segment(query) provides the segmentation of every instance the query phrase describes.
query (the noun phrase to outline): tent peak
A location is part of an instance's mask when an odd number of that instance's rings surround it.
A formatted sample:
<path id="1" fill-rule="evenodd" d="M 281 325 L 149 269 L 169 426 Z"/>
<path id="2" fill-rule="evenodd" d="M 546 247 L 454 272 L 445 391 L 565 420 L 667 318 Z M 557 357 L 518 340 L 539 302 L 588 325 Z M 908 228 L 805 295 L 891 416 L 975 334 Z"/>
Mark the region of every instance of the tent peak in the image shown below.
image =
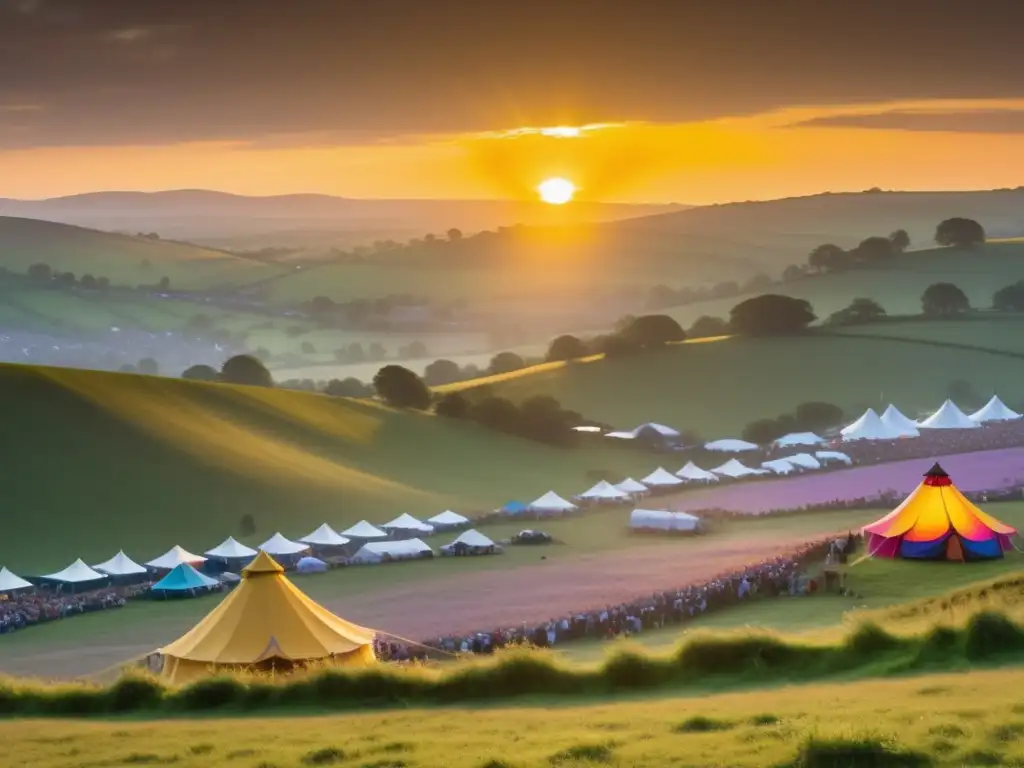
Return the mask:
<path id="1" fill-rule="evenodd" d="M 925 474 L 926 477 L 950 477 L 941 466 L 938 462 L 935 462 L 931 468 Z"/>
<path id="2" fill-rule="evenodd" d="M 250 564 L 242 570 L 243 578 L 249 578 L 255 575 L 270 574 L 282 574 L 284 570 L 271 556 L 261 549 L 259 553 Z"/>

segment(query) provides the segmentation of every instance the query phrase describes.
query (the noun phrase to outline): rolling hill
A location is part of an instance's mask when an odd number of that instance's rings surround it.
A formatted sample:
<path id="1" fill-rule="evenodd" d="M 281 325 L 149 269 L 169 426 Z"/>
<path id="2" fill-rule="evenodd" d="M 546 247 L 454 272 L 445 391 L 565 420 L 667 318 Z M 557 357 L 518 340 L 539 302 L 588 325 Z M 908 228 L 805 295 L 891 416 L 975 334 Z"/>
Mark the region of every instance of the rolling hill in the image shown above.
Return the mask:
<path id="1" fill-rule="evenodd" d="M 277 530 L 298 537 L 326 521 L 340 529 L 363 518 L 381 523 L 403 512 L 429 516 L 449 507 L 466 511 L 491 509 L 512 498 L 533 498 L 553 487 L 581 488 L 590 468 L 613 468 L 628 474 L 650 464 L 642 455 L 607 447 L 591 450 L 564 451 L 424 415 L 392 411 L 371 403 L 293 392 L 69 369 L 0 365 L 0 394 L 9 403 L 0 444 L 0 460 L 10 469 L 4 480 L 5 528 L 0 543 L 0 563 L 30 573 L 63 566 L 76 557 L 105 558 L 123 547 L 136 558 L 147 559 L 177 543 L 194 550 L 207 550 L 229 535 L 238 535 L 241 516 L 251 513 L 257 526 L 256 544 Z"/>

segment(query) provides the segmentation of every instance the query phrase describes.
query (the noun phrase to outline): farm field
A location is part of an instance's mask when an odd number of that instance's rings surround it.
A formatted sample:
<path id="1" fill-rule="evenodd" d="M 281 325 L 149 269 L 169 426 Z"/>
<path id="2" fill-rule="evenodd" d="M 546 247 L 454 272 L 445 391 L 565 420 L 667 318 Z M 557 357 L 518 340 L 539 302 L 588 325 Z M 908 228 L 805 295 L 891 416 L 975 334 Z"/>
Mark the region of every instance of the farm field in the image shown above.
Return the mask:
<path id="1" fill-rule="evenodd" d="M 800 402 L 830 401 L 855 417 L 868 407 L 892 402 L 908 413 L 934 410 L 948 397 L 951 383 L 962 379 L 986 396 L 997 390 L 1010 406 L 1024 399 L 1018 383 L 1024 371 L 1024 360 L 980 351 L 939 349 L 932 345 L 880 339 L 811 334 L 797 337 L 729 338 L 707 343 L 683 343 L 654 354 L 573 364 L 544 365 L 500 377 L 492 377 L 440 387 L 437 391 L 461 391 L 471 397 L 474 389 L 485 385 L 490 393 L 519 401 L 538 394 L 550 395 L 587 417 L 627 429 L 651 420 L 694 431 L 708 439 L 738 436 L 748 422 L 792 411 Z"/>
<path id="2" fill-rule="evenodd" d="M 1014 314 L 1003 315 L 993 313 L 948 321 L 902 320 L 857 326 L 830 328 L 829 333 L 853 336 L 870 336 L 905 339 L 914 342 L 924 342 L 1001 350 L 1009 353 L 1024 355 L 1024 317 Z"/>

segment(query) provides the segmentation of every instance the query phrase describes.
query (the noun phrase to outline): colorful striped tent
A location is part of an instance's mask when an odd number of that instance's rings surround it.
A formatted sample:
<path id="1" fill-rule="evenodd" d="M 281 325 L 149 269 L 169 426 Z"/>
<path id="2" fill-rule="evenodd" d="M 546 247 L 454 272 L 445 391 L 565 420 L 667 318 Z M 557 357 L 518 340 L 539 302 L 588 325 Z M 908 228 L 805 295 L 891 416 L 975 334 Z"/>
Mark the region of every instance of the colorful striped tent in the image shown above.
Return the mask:
<path id="1" fill-rule="evenodd" d="M 892 512 L 863 529 L 869 554 L 882 557 L 963 561 L 999 558 L 1013 546 L 1010 539 L 1017 531 L 983 512 L 957 489 L 947 473 L 936 463 L 926 474 L 923 482 Z"/>

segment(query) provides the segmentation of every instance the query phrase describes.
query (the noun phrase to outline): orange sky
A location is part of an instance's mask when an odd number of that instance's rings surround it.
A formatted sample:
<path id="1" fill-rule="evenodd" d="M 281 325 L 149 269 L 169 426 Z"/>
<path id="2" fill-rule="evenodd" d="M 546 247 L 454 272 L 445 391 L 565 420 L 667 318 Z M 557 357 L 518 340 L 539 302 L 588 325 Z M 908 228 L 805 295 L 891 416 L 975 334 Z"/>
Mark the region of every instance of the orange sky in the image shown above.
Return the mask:
<path id="1" fill-rule="evenodd" d="M 1024 113 L 1024 100 L 898 102 L 852 106 L 791 108 L 741 117 L 672 124 L 634 123 L 596 125 L 578 132 L 511 129 L 507 132 L 411 135 L 385 143 L 340 146 L 319 135 L 289 134 L 258 142 L 199 142 L 157 146 L 34 148 L 0 152 L 0 196 L 36 198 L 107 189 L 156 190 L 182 188 L 207 188 L 252 195 L 316 192 L 356 197 L 488 198 L 530 198 L 541 179 L 561 175 L 578 184 L 581 198 L 593 200 L 708 203 L 882 187 L 888 189 L 961 189 L 1015 187 L 1024 183 L 1024 131 L 986 129 L 932 130 L 798 125 L 813 120 L 905 113 L 927 118 L 932 115 Z"/>

